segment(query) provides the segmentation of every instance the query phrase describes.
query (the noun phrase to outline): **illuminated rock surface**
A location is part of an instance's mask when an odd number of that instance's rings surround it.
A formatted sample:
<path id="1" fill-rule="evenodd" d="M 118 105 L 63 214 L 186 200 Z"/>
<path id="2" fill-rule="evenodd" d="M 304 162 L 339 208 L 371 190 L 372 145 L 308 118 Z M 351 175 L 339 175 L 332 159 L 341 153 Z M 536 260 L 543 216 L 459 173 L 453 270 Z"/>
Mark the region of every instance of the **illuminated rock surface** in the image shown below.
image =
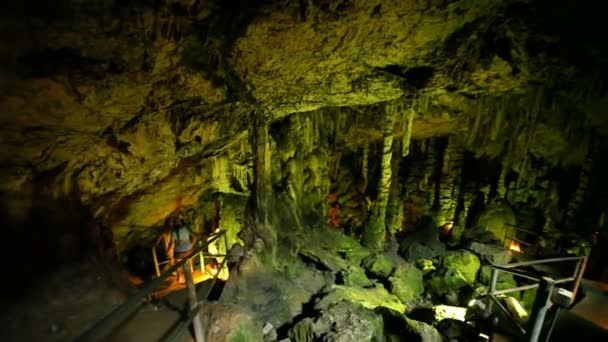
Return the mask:
<path id="1" fill-rule="evenodd" d="M 489 272 L 480 265 L 505 259 L 488 249 L 499 248 L 513 235 L 530 243 L 521 245 L 523 255 L 581 254 L 588 250 L 591 230 L 605 231 L 608 121 L 605 116 L 607 63 L 600 8 L 595 5 L 559 4 L 546 1 L 396 1 L 279 1 L 66 1 L 36 1 L 0 4 L 0 216 L 8 244 L 2 255 L 10 275 L 26 283 L 37 282 L 58 265 L 80 260 L 91 254 L 111 269 L 132 268 L 135 263 L 152 276 L 146 252 L 181 211 L 190 208 L 197 233 L 226 229 L 229 247 L 241 243 L 243 253 L 233 262 L 242 266 L 226 285 L 223 303 L 243 307 L 248 325 L 231 337 L 224 333 L 218 340 L 240 339 L 270 321 L 282 339 L 299 323 L 294 318 L 348 323 L 339 316 L 351 309 L 376 328 L 373 309 L 389 307 L 402 316 L 410 299 L 437 300 L 433 295 L 457 297 Z M 10 281 L 6 302 L 17 302 L 29 287 Z M 340 308 L 323 307 L 328 317 L 302 309 L 324 299 Z M 342 299 L 362 304 L 366 311 L 339 305 Z M 303 322 L 297 336 L 311 336 Z M 424 260 L 424 272 L 412 265 Z M 499 286 L 512 285 L 511 279 L 502 279 Z M 419 328 L 437 336 L 432 326 Z M 470 252 L 453 252 L 468 247 L 483 259 Z M 514 232 L 512 225 L 533 231 Z"/>

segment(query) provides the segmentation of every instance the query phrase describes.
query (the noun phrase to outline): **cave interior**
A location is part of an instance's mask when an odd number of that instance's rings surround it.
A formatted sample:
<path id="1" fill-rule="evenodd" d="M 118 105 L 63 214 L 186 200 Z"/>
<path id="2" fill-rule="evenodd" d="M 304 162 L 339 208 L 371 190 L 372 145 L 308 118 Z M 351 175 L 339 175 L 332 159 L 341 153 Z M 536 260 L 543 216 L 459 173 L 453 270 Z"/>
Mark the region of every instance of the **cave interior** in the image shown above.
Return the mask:
<path id="1" fill-rule="evenodd" d="M 465 307 L 472 298 L 486 295 L 492 264 L 567 256 L 588 256 L 585 279 L 608 282 L 608 181 L 608 112 L 608 58 L 601 6 L 592 1 L 507 0 L 496 1 L 232 0 L 35 1 L 2 3 L 0 39 L 0 220 L 4 234 L 3 325 L 9 340 L 71 340 L 156 275 L 151 249 L 163 260 L 169 257 L 158 241 L 180 221 L 202 238 L 219 230 L 226 233 L 215 251 L 232 254 L 218 291 L 202 312 L 208 341 L 403 341 L 413 339 L 439 341 L 458 329 L 456 340 L 471 341 L 468 328 L 437 318 L 424 318 L 425 309 L 441 306 Z M 530 312 L 535 291 L 522 291 L 509 295 Z M 525 280 L 505 275 L 497 283 L 499 289 L 529 284 Z"/>

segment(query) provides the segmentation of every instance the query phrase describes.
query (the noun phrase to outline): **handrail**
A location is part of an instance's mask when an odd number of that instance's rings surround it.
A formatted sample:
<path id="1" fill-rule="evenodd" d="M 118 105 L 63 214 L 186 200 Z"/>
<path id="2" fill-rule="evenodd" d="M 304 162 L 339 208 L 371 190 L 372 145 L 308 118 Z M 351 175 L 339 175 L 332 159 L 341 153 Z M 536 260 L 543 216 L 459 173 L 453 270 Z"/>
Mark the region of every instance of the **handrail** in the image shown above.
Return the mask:
<path id="1" fill-rule="evenodd" d="M 95 323 L 77 338 L 75 341 L 82 342 L 87 342 L 96 340 L 103 333 L 108 329 L 122 321 L 119 319 L 135 312 L 143 305 L 142 299 L 148 296 L 154 290 L 160 286 L 164 282 L 166 278 L 174 273 L 181 267 L 182 267 L 205 248 L 217 240 L 222 236 L 226 234 L 224 230 L 211 234 L 207 241 L 200 246 L 192 250 L 189 254 L 174 265 L 165 271 L 158 277 L 148 282 L 134 294 L 129 297 L 125 302 L 117 307 L 111 312 Z"/>
<path id="2" fill-rule="evenodd" d="M 190 310 L 185 318 L 176 326 L 170 332 L 165 340 L 169 342 L 177 341 L 181 336 L 184 331 L 192 322 L 195 318 L 199 312 L 202 305 L 203 299 L 196 304 L 194 308 Z M 228 259 L 224 259 L 217 272 L 214 276 L 212 283 L 208 290 L 206 294 L 203 298 L 208 298 L 214 286 L 221 271 L 225 265 Z"/>
<path id="3" fill-rule="evenodd" d="M 525 261 L 502 265 L 491 264 L 492 269 L 489 296 L 492 300 L 487 307 L 491 312 L 492 302 L 496 302 L 501 310 L 508 313 L 499 301 L 496 296 L 512 292 L 521 291 L 535 288 L 539 288 L 539 293 L 536 297 L 534 302 L 533 311 L 530 320 L 531 324 L 524 330 L 518 323 L 518 326 L 526 336 L 527 341 L 532 342 L 538 341 L 547 310 L 550 305 L 552 291 L 556 284 L 574 281 L 572 293 L 572 299 L 575 298 L 581 283 L 587 260 L 587 255 L 580 257 L 564 257 Z M 527 266 L 559 262 L 565 261 L 577 261 L 574 273 L 571 277 L 557 279 L 553 279 L 549 277 L 535 277 L 526 271 L 515 269 L 516 267 Z M 524 285 L 513 288 L 500 290 L 496 290 L 496 286 L 499 271 L 507 272 L 530 279 L 536 282 L 535 284 Z"/>
<path id="4" fill-rule="evenodd" d="M 501 265 L 500 266 L 507 268 L 512 268 L 522 266 L 529 266 L 538 264 L 551 263 L 559 262 L 564 261 L 568 261 L 581 260 L 587 257 L 583 256 L 581 257 L 563 257 L 551 258 L 535 260 L 526 261 L 513 263 Z"/>

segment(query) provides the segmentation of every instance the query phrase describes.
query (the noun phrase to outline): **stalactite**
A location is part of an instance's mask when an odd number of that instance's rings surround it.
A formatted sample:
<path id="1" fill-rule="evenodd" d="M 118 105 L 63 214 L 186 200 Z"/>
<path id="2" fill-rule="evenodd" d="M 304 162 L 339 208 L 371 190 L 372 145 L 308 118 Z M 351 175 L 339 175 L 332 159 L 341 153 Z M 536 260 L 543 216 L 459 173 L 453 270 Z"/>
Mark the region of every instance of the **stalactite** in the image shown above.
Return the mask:
<path id="1" fill-rule="evenodd" d="M 391 165 L 393 138 L 394 120 L 395 114 L 397 110 L 395 104 L 386 104 L 383 127 L 383 152 L 381 164 L 381 176 L 378 183 L 378 188 L 377 197 L 372 210 L 372 214 L 367 223 L 364 231 L 363 240 L 364 244 L 370 248 L 379 250 L 382 246 L 386 232 L 386 226 L 385 222 L 387 205 L 389 197 L 391 176 Z"/>
<path id="2" fill-rule="evenodd" d="M 462 235 L 466 229 L 467 223 L 469 220 L 468 215 L 469 217 L 469 211 L 473 202 L 474 197 L 472 192 L 468 191 L 464 191 L 464 193 L 462 196 L 462 209 L 459 213 L 456 222 L 452 231 L 452 237 L 455 241 L 459 241 Z"/>
<path id="3" fill-rule="evenodd" d="M 508 170 L 506 166 L 502 165 L 500 174 L 497 182 L 496 191 L 497 198 L 502 199 L 506 198 L 507 187 L 505 183 Z"/>
<path id="4" fill-rule="evenodd" d="M 496 114 L 493 118 L 493 123 L 490 137 L 492 141 L 496 141 L 498 137 L 501 127 L 503 121 L 505 116 L 506 108 L 505 102 L 508 101 L 503 98 L 501 98 L 500 104 L 496 110 Z"/>
<path id="5" fill-rule="evenodd" d="M 402 122 L 403 120 L 402 135 L 403 133 L 402 140 L 402 149 L 401 153 L 402 157 L 408 156 L 410 152 L 410 144 L 412 131 L 413 123 L 415 112 L 412 106 L 404 110 L 403 111 L 403 115 Z"/>
<path id="6" fill-rule="evenodd" d="M 460 177 L 462 166 L 463 150 L 455 137 L 450 137 L 444 153 L 442 172 L 440 180 L 439 191 L 439 206 L 437 214 L 437 223 L 441 226 L 453 221 L 458 202 L 460 186 Z"/>
<path id="7" fill-rule="evenodd" d="M 386 224 L 388 232 L 392 236 L 400 231 L 403 218 L 403 204 L 400 197 L 401 189 L 401 185 L 399 181 L 399 169 L 400 163 L 399 152 L 403 149 L 399 145 L 399 141 L 394 143 L 393 150 L 393 156 L 391 160 L 391 175 L 392 179 L 390 182 L 390 193 L 388 203 Z"/>
<path id="8" fill-rule="evenodd" d="M 426 146 L 426 157 L 424 161 L 423 177 L 419 186 L 420 189 L 428 193 L 427 206 L 429 210 L 433 208 L 435 204 L 436 196 L 436 191 L 435 187 L 436 183 L 433 178 L 435 171 L 438 167 L 437 163 L 438 161 L 436 143 L 434 139 L 430 138 Z"/>
<path id="9" fill-rule="evenodd" d="M 272 208 L 273 196 L 271 180 L 271 162 L 272 152 L 270 148 L 270 142 L 268 121 L 265 115 L 259 111 L 254 114 L 254 124 L 250 133 L 252 148 L 254 152 L 254 185 L 251 197 L 253 200 L 253 206 L 249 208 L 248 219 L 248 228 L 253 230 L 253 235 L 251 238 L 260 238 L 264 245 L 258 245 L 256 241 L 246 241 L 246 243 L 254 243 L 258 253 L 265 257 L 270 264 L 274 264 L 275 260 L 277 244 L 277 231 L 273 228 L 269 218 L 269 210 Z"/>
<path id="10" fill-rule="evenodd" d="M 363 180 L 360 191 L 361 193 L 365 193 L 367 188 L 368 180 L 368 176 L 369 148 L 369 144 L 366 143 L 363 148 L 362 165 L 361 175 Z"/>
<path id="11" fill-rule="evenodd" d="M 480 125 L 482 117 L 482 112 L 483 104 L 479 103 L 477 107 L 476 114 L 474 121 L 473 126 L 468 136 L 468 145 L 471 146 L 473 145 L 478 134 L 478 132 Z"/>

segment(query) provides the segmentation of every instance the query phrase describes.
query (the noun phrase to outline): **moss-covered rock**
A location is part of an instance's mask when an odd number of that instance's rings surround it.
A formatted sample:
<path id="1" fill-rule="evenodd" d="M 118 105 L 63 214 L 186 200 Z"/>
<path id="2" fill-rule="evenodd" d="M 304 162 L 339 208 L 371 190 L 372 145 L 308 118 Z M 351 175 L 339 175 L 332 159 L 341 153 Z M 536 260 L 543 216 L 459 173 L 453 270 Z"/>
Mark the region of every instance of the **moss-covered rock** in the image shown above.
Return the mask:
<path id="1" fill-rule="evenodd" d="M 381 316 L 359 304 L 349 301 L 343 301 L 328 308 L 321 313 L 321 317 L 316 320 L 314 324 L 314 330 L 315 340 L 319 340 L 331 342 L 343 342 L 360 341 L 364 342 L 379 341 L 383 341 L 383 320 Z"/>
<path id="2" fill-rule="evenodd" d="M 429 281 L 429 285 L 434 293 L 442 295 L 451 290 L 457 290 L 465 286 L 473 284 L 476 280 L 478 272 L 480 268 L 480 262 L 476 255 L 468 251 L 459 251 L 443 258 L 441 268 Z"/>
<path id="3" fill-rule="evenodd" d="M 434 265 L 432 260 L 418 260 L 416 263 L 416 267 L 422 271 L 424 275 L 426 275 L 433 271 L 437 270 L 436 269 Z"/>
<path id="4" fill-rule="evenodd" d="M 372 254 L 362 260 L 362 266 L 371 274 L 376 277 L 381 278 L 387 278 L 392 272 L 394 268 L 393 263 L 389 260 L 382 254 Z"/>
<path id="5" fill-rule="evenodd" d="M 342 285 L 334 285 L 327 293 L 327 294 L 315 303 L 315 309 L 320 310 L 345 300 L 361 304 L 364 308 L 373 309 L 379 307 L 386 307 L 399 312 L 404 312 L 406 307 L 399 299 L 398 297 L 390 293 L 380 284 L 376 284 L 376 286 L 371 288 L 350 287 Z"/>
<path id="6" fill-rule="evenodd" d="M 365 273 L 364 269 L 358 266 L 353 265 L 349 265 L 346 269 L 343 270 L 338 273 L 338 279 L 342 281 L 340 282 L 344 285 L 352 287 L 366 287 L 372 285 L 372 282 L 368 278 Z"/>
<path id="7" fill-rule="evenodd" d="M 507 264 L 511 259 L 511 255 L 503 246 L 484 244 L 476 242 L 473 242 L 469 245 L 468 249 L 478 255 L 484 261 L 498 265 Z"/>
<path id="8" fill-rule="evenodd" d="M 314 322 L 311 318 L 306 318 L 296 323 L 289 331 L 288 334 L 290 341 L 295 342 L 312 342 L 314 337 L 314 330 L 313 326 Z"/>
<path id="9" fill-rule="evenodd" d="M 207 341 L 230 342 L 263 342 L 263 337 L 262 326 L 261 322 L 254 317 L 253 313 L 246 308 L 238 305 L 215 303 L 204 307 L 203 311 L 205 318 L 209 323 L 210 328 L 205 331 Z"/>
<path id="10" fill-rule="evenodd" d="M 483 229 L 492 233 L 499 241 L 503 241 L 505 237 L 512 235 L 512 230 L 515 229 L 511 226 L 516 224 L 516 219 L 513 210 L 504 202 L 501 201 L 490 203 L 485 209 L 477 218 L 474 227 Z"/>
<path id="11" fill-rule="evenodd" d="M 438 331 L 432 326 L 428 324 L 411 319 L 410 319 L 401 313 L 383 307 L 379 307 L 374 311 L 382 316 L 384 323 L 384 332 L 385 340 L 391 342 L 410 341 L 433 342 L 441 342 L 443 341 Z"/>
<path id="12" fill-rule="evenodd" d="M 397 296 L 402 302 L 407 303 L 424 293 L 423 272 L 411 264 L 406 263 L 399 266 L 389 279 L 391 292 Z"/>

